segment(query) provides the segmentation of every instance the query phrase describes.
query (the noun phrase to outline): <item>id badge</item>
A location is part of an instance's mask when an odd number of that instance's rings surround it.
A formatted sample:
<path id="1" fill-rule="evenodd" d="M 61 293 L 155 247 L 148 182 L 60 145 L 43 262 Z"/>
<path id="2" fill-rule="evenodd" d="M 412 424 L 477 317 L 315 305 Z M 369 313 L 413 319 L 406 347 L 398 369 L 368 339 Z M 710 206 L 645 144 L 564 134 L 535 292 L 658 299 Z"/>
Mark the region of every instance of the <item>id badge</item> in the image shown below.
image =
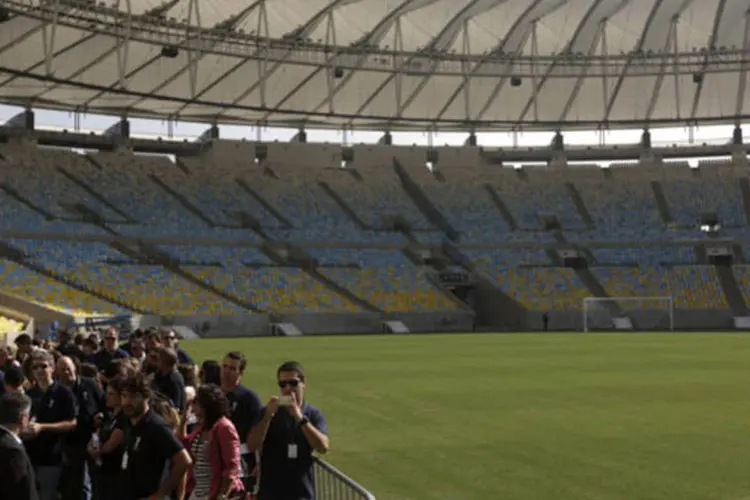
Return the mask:
<path id="1" fill-rule="evenodd" d="M 124 470 L 122 471 L 127 470 L 128 464 L 128 453 L 126 452 L 124 452 L 122 456 L 121 469 Z"/>
<path id="2" fill-rule="evenodd" d="M 298 448 L 296 444 L 289 444 L 288 447 L 288 458 L 291 459 L 297 459 L 298 457 Z"/>

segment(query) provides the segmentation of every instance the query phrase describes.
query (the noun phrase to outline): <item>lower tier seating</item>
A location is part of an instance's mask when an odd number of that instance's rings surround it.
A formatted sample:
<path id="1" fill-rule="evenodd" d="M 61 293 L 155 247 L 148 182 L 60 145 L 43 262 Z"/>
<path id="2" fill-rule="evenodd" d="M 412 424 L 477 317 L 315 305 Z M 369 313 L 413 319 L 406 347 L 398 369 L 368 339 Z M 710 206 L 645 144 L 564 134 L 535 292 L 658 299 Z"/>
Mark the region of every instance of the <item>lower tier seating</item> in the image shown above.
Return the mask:
<path id="1" fill-rule="evenodd" d="M 23 323 L 4 316 L 0 316 L 0 345 L 4 345 L 4 337 L 9 333 L 16 333 L 20 331 L 23 327 Z"/>
<path id="2" fill-rule="evenodd" d="M 718 280 L 715 269 L 711 266 L 685 266 L 665 267 L 648 266 L 642 267 L 608 268 L 593 268 L 594 274 L 611 297 L 673 297 L 674 308 L 703 309 L 720 309 L 728 307 L 725 295 Z M 620 305 L 624 308 L 637 309 L 647 307 L 653 307 L 653 303 L 630 301 L 623 301 Z"/>
<path id="3" fill-rule="evenodd" d="M 302 270 L 297 268 L 266 267 L 260 268 L 246 268 L 234 267 L 230 269 L 218 267 L 186 267 L 186 270 L 204 282 L 254 305 L 259 308 L 280 313 L 323 312 L 362 312 L 360 307 L 314 279 Z"/>
<path id="4" fill-rule="evenodd" d="M 110 315 L 117 314 L 123 311 L 123 308 L 83 292 L 40 274 L 34 272 L 13 262 L 0 260 L 0 291 L 29 300 L 66 313 L 83 316 Z"/>

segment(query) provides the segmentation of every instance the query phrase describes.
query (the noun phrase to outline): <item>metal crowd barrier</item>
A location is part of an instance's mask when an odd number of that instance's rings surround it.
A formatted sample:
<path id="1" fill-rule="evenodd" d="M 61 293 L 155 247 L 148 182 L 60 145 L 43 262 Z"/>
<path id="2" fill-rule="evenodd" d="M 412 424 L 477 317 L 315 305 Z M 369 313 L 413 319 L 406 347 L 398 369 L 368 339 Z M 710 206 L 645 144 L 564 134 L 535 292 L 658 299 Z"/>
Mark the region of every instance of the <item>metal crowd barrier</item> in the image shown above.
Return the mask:
<path id="1" fill-rule="evenodd" d="M 373 495 L 346 475 L 322 459 L 316 456 L 314 460 L 315 496 L 316 500 L 375 500 L 375 496 Z"/>

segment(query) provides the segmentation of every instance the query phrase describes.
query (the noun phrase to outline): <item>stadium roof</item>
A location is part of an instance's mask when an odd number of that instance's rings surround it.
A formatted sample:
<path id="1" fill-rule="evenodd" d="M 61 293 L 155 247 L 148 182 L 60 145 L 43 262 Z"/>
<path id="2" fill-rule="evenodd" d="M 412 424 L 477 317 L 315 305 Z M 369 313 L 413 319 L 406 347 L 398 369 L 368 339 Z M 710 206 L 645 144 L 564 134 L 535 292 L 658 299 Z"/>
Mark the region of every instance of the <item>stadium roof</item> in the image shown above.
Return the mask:
<path id="1" fill-rule="evenodd" d="M 746 98 L 750 29 L 747 0 L 170 0 L 153 0 L 0 0 L 0 98 L 0 102 L 87 112 L 205 122 L 343 128 L 468 130 L 639 126 L 648 123 L 733 122 L 750 117 L 750 99 Z"/>

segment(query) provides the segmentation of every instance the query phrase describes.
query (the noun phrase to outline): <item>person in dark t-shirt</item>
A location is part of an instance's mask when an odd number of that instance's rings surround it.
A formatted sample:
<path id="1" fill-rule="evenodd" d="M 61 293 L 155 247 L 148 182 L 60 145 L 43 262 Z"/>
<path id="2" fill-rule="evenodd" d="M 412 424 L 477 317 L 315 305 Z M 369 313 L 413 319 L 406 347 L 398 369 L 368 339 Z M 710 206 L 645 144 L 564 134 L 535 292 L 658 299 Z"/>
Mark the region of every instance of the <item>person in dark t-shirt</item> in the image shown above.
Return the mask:
<path id="1" fill-rule="evenodd" d="M 184 412 L 186 400 L 184 379 L 177 369 L 178 358 L 174 350 L 170 348 L 162 347 L 158 351 L 159 356 L 157 370 L 153 380 L 152 389 L 160 394 L 170 401 L 174 407 L 178 409 L 180 413 Z"/>
<path id="2" fill-rule="evenodd" d="M 138 373 L 130 376 L 122 382 L 121 389 L 122 410 L 129 420 L 121 466 L 125 493 L 124 500 L 138 500 L 152 498 L 165 498 L 184 482 L 185 476 L 192 462 L 191 458 L 171 429 L 149 406 L 150 389 L 145 374 Z M 164 471 L 169 463 L 170 468 L 167 478 L 163 480 Z"/>
<path id="3" fill-rule="evenodd" d="M 122 459 L 125 443 L 125 437 L 128 427 L 128 420 L 121 410 L 120 380 L 116 379 L 107 384 L 106 399 L 106 407 L 101 424 L 98 430 L 98 442 L 89 442 L 88 451 L 96 467 L 94 485 L 95 499 L 100 500 L 121 500 L 123 496 L 123 487 L 121 469 Z"/>
<path id="4" fill-rule="evenodd" d="M 32 421 L 23 437 L 28 455 L 34 467 L 39 486 L 39 495 L 41 500 L 56 500 L 58 485 L 62 471 L 64 437 L 76 429 L 78 410 L 74 394 L 70 389 L 55 381 L 53 375 L 55 370 L 54 357 L 48 352 L 39 350 L 31 354 L 30 361 L 36 385 L 27 392 L 33 403 Z"/>
<path id="5" fill-rule="evenodd" d="M 226 395 L 230 406 L 229 415 L 239 435 L 241 444 L 240 452 L 241 458 L 241 468 L 240 475 L 247 492 L 252 493 L 256 491 L 258 482 L 257 474 L 253 474 L 258 462 L 258 454 L 254 451 L 248 449 L 246 442 L 252 428 L 262 419 L 262 403 L 257 393 L 241 384 L 241 380 L 247 365 L 247 360 L 241 352 L 231 351 L 222 360 L 220 377 L 222 390 Z"/>
<path id="6" fill-rule="evenodd" d="M 313 452 L 324 454 L 329 450 L 328 428 L 322 411 L 304 401 L 304 391 L 307 379 L 303 368 L 298 362 L 290 361 L 281 365 L 277 371 L 277 380 L 281 394 L 270 399 L 264 410 L 263 419 L 251 431 L 247 441 L 248 448 L 261 451 L 261 478 L 257 500 L 314 500 L 315 494 L 313 470 Z"/>

